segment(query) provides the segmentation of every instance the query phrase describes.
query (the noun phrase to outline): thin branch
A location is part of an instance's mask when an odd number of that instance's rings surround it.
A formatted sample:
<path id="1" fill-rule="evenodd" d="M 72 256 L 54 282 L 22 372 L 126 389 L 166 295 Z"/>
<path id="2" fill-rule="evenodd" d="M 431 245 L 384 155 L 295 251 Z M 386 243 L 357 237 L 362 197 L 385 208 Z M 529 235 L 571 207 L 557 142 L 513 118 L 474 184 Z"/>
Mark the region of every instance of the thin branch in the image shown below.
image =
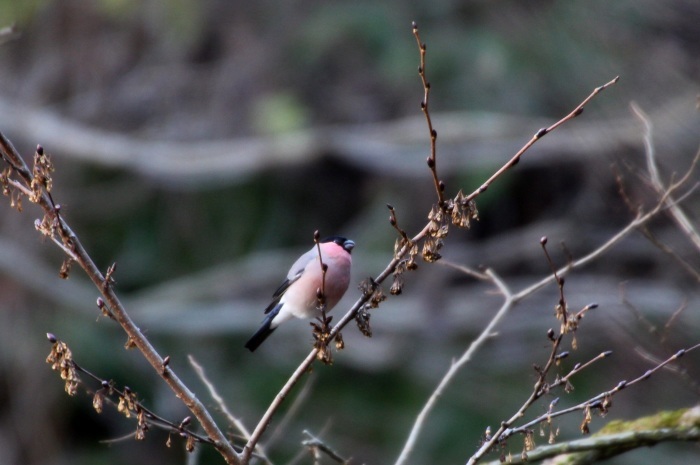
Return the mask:
<path id="1" fill-rule="evenodd" d="M 640 120 L 644 127 L 644 142 L 647 164 L 647 168 L 651 179 L 652 185 L 658 194 L 663 196 L 668 190 L 661 179 L 657 165 L 655 151 L 653 141 L 653 126 L 648 116 L 636 103 L 632 102 L 631 107 L 633 114 Z M 672 196 L 665 196 L 665 200 L 669 212 L 682 231 L 694 245 L 697 250 L 700 251 L 700 235 L 683 211 L 678 205 Z M 686 174 L 687 177 L 693 170 L 700 158 L 700 151 L 699 149 L 694 158 L 690 168 Z"/>
<path id="2" fill-rule="evenodd" d="M 553 282 L 558 282 L 560 278 L 566 275 L 575 269 L 585 265 L 600 257 L 630 233 L 656 216 L 664 208 L 664 204 L 661 200 L 653 209 L 645 214 L 640 214 L 624 228 L 593 251 L 578 260 L 574 260 L 560 269 L 553 269 L 552 273 L 538 282 L 523 289 L 516 293 L 512 293 L 506 285 L 496 275 L 492 270 L 488 270 L 483 274 L 466 267 L 448 262 L 442 261 L 444 265 L 457 269 L 479 280 L 490 280 L 498 286 L 505 299 L 504 303 L 494 319 L 498 319 L 495 324 L 493 318 L 487 328 L 476 339 L 458 362 L 452 365 L 426 403 L 415 421 L 412 429 L 401 453 L 395 464 L 400 465 L 404 464 L 417 441 L 417 437 L 427 416 L 455 373 L 455 365 L 459 364 L 459 367 L 468 361 L 471 356 L 472 349 L 476 350 L 484 341 L 479 341 L 486 333 L 490 333 L 503 316 L 502 312 L 507 312 L 521 301 Z M 557 384 L 563 384 L 572 376 L 596 361 L 610 354 L 605 352 L 583 365 L 579 366 L 563 378 Z M 681 187 L 681 183 L 675 183 L 669 190 L 669 194 Z M 465 358 L 469 352 L 469 357 Z"/>
<path id="3" fill-rule="evenodd" d="M 221 411 L 226 417 L 231 425 L 237 429 L 245 440 L 249 440 L 250 433 L 241 420 L 240 420 L 232 414 L 223 398 L 219 393 L 215 386 L 208 378 L 202 365 L 190 354 L 187 359 L 197 375 L 207 388 L 212 398 L 216 403 Z M 259 444 L 256 448 L 256 456 L 258 456 L 267 463 L 271 463 L 262 447 Z"/>
<path id="4" fill-rule="evenodd" d="M 572 457 L 568 457 L 565 463 L 574 465 L 578 463 L 585 464 L 595 463 L 630 450 L 642 447 L 649 447 L 663 442 L 682 441 L 698 441 L 700 437 L 700 428 L 662 428 L 657 429 L 638 431 L 629 431 L 613 434 L 596 435 L 591 437 L 539 447 L 527 453 L 525 457 L 519 456 L 509 457 L 508 464 L 516 464 L 534 463 L 549 458 L 577 453 L 593 452 L 596 458 L 588 457 L 584 460 L 578 461 Z M 503 463 L 499 460 L 489 462 L 485 465 L 499 465 Z"/>
<path id="5" fill-rule="evenodd" d="M 696 270 L 690 262 L 679 254 L 672 248 L 663 242 L 646 226 L 642 227 L 639 231 L 657 248 L 668 255 L 677 262 L 682 269 L 683 269 L 697 281 L 700 282 L 700 271 Z"/>
<path id="6" fill-rule="evenodd" d="M 516 434 L 527 434 L 535 426 L 541 423 L 549 422 L 554 418 L 579 411 L 586 412 L 584 423 L 586 430 L 590 411 L 597 409 L 603 413 L 607 412 L 612 397 L 624 389 L 647 379 L 656 372 L 689 352 L 700 348 L 700 343 L 687 349 L 680 350 L 672 356 L 631 381 L 620 381 L 613 389 L 601 393 L 575 406 L 557 411 L 549 411 L 526 423 L 514 428 L 508 426 L 524 415 L 524 408 L 532 400 L 532 394 L 519 410 L 510 420 L 502 423 L 498 430 L 489 440 L 484 442 L 475 454 L 467 461 L 467 465 L 474 465 L 498 443 L 506 440 Z"/>
<path id="7" fill-rule="evenodd" d="M 664 201 L 665 197 L 663 197 L 654 208 L 645 213 L 641 212 L 626 226 L 593 251 L 557 270 L 557 273 L 560 277 L 565 276 L 574 269 L 579 268 L 597 259 L 613 247 L 628 235 L 635 230 L 648 222 L 660 212 L 664 210 Z M 513 299 L 516 304 L 538 290 L 557 280 L 552 274 L 514 294 Z M 668 195 L 669 195 L 682 186 L 677 183 L 669 188 Z"/>
<path id="8" fill-rule="evenodd" d="M 592 99 L 604 90 L 615 84 L 619 81 L 619 75 L 607 83 L 594 89 L 595 90 L 567 115 L 555 123 L 545 128 L 541 128 L 512 158 L 490 177 L 487 181 L 482 184 L 478 190 L 468 196 L 466 200 L 472 200 L 478 195 L 485 191 L 490 185 L 494 181 L 510 168 L 517 164 L 520 160 L 521 156 L 539 140 L 547 134 L 554 130 L 565 123 L 582 114 L 585 107 Z"/>
<path id="9" fill-rule="evenodd" d="M 267 428 L 274 414 L 290 393 L 292 389 L 299 381 L 303 375 L 311 366 L 316 359 L 318 349 L 313 349 L 286 382 L 280 391 L 275 397 L 264 414 L 261 418 L 247 443 L 244 447 L 241 459 L 243 463 L 247 463 L 249 459 L 253 449 L 259 441 L 262 435 Z"/>
<path id="10" fill-rule="evenodd" d="M 423 87 L 424 95 L 420 107 L 425 117 L 430 137 L 430 154 L 427 160 L 428 167 L 430 168 L 434 184 L 438 198 L 438 204 L 441 208 L 444 204 L 444 195 L 445 185 L 439 178 L 437 172 L 437 152 L 436 147 L 437 135 L 437 131 L 434 129 L 429 109 L 429 104 L 431 85 L 427 80 L 426 71 L 426 62 L 425 58 L 427 48 L 426 44 L 421 41 L 416 22 L 412 22 L 412 31 L 417 43 L 420 54 L 420 64 L 418 69 L 418 73 Z"/>
<path id="11" fill-rule="evenodd" d="M 674 354 L 637 377 L 630 381 L 623 380 L 617 383 L 616 386 L 572 407 L 553 412 L 548 412 L 518 427 L 506 430 L 501 437 L 503 439 L 523 432 L 542 422 L 552 418 L 591 408 L 606 409 L 606 404 L 610 398 L 624 389 L 644 381 L 652 376 L 653 374 L 669 365 L 688 353 L 700 348 L 700 343 L 685 349 L 679 350 Z"/>
<path id="12" fill-rule="evenodd" d="M 111 441 L 119 441 L 129 438 L 144 439 L 149 426 L 154 426 L 162 428 L 186 438 L 189 444 L 193 446 L 194 442 L 214 444 L 211 439 L 200 435 L 187 428 L 189 417 L 178 423 L 168 420 L 149 409 L 139 400 L 136 393 L 126 386 L 121 390 L 117 387 L 116 383 L 99 377 L 77 363 L 73 358 L 71 350 L 65 342 L 60 340 L 51 333 L 47 333 L 47 337 L 53 345 L 50 353 L 46 360 L 50 364 L 52 369 L 60 372 L 60 376 L 65 382 L 66 393 L 71 396 L 76 394 L 78 385 L 82 384 L 87 392 L 93 396 L 92 406 L 98 414 L 102 413 L 105 402 L 109 403 L 127 418 L 133 418 L 137 420 L 136 434 L 131 433 L 125 437 Z M 101 387 L 94 391 L 84 383 L 78 373 L 86 376 Z"/>
<path id="13" fill-rule="evenodd" d="M 301 363 L 276 396 L 259 422 L 244 449 L 241 459 L 246 464 L 255 445 L 260 439 L 274 414 L 304 373 L 311 367 L 317 356 L 318 349 L 314 348 Z M 618 80 L 617 77 L 604 85 L 597 88 L 576 107 L 572 112 L 549 127 L 540 129 L 533 138 L 524 145 L 519 151 L 482 185 L 469 195 L 463 198 L 465 203 L 473 200 L 486 190 L 490 184 L 518 162 L 524 153 L 546 134 L 552 131 L 581 114 L 585 105 L 603 90 L 615 84 Z M 414 244 L 426 237 L 431 229 L 430 222 L 409 241 L 403 241 L 403 245 L 398 249 L 386 267 L 373 281 L 377 285 L 383 283 L 394 271 L 399 263 L 409 252 Z M 329 341 L 333 340 L 340 331 L 352 320 L 363 305 L 369 301 L 373 294 L 365 292 L 335 325 L 329 335 Z"/>
<path id="14" fill-rule="evenodd" d="M 286 432 L 286 428 L 291 421 L 304 404 L 314 387 L 316 377 L 312 373 L 306 380 L 301 389 L 301 391 L 295 398 L 266 441 L 266 448 L 271 448 Z"/>
<path id="15" fill-rule="evenodd" d="M 315 436 L 307 430 L 302 431 L 309 439 L 302 441 L 302 445 L 317 452 L 323 452 L 330 458 L 334 461 L 338 463 L 345 464 L 349 463 L 349 459 L 346 459 L 341 456 L 331 447 L 327 445 L 324 441 L 319 438 Z"/>
<path id="16" fill-rule="evenodd" d="M 37 188 L 34 176 L 9 140 L 0 132 L 0 152 L 2 157 L 22 180 L 26 187 L 30 189 L 35 196 L 29 195 L 30 200 L 34 200 L 43 210 L 50 229 L 40 231 L 51 237 L 57 236 L 61 243 L 70 250 L 69 256 L 82 268 L 104 298 L 110 309 L 111 313 L 127 334 L 130 342 L 139 349 L 150 364 L 199 421 L 203 428 L 218 450 L 228 463 L 240 464 L 240 457 L 217 426 L 206 408 L 180 379 L 170 367 L 164 368 L 164 360 L 130 317 L 115 292 L 110 282 L 106 280 L 63 217 L 59 214 L 60 208 L 53 201 L 46 185 L 39 182 L 41 187 Z"/>
<path id="17" fill-rule="evenodd" d="M 453 360 L 452 364 L 426 402 L 417 417 L 401 452 L 394 465 L 402 465 L 406 463 L 410 454 L 414 449 L 426 419 L 450 382 L 463 366 L 470 361 L 474 353 L 492 336 L 495 328 L 510 310 L 513 305 L 512 295 L 509 289 L 493 270 L 488 269 L 484 272 L 488 278 L 499 290 L 503 295 L 505 300 L 498 311 L 484 329 L 457 361 Z"/>
<path id="18" fill-rule="evenodd" d="M 494 433 L 483 442 L 478 450 L 468 461 L 468 465 L 473 465 L 477 462 L 498 443 L 508 438 L 511 434 L 507 434 L 510 430 L 511 425 L 524 416 L 525 412 L 544 394 L 549 390 L 546 379 L 551 368 L 557 363 L 559 347 L 567 330 L 566 326 L 562 323 L 562 331 L 556 336 L 554 336 L 554 331 L 550 329 L 547 334 L 552 343 L 551 347 L 550 354 L 544 367 L 535 367 L 538 377 L 529 396 L 523 403 L 519 409 L 507 420 L 501 422 L 495 433 Z M 560 280 L 560 289 L 563 294 L 563 286 Z M 566 314 L 566 309 L 562 311 Z"/>

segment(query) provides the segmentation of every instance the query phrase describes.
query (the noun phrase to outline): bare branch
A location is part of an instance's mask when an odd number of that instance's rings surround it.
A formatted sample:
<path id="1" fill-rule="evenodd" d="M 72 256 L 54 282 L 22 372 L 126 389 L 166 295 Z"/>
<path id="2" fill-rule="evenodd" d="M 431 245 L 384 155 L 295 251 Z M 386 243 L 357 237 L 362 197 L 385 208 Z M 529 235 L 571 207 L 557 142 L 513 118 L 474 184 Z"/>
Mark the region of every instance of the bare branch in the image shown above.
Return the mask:
<path id="1" fill-rule="evenodd" d="M 420 107 L 425 117 L 429 132 L 430 142 L 430 154 L 427 159 L 427 163 L 431 171 L 438 199 L 438 204 L 442 209 L 444 202 L 444 194 L 445 185 L 439 178 L 437 172 L 437 153 L 436 149 L 437 131 L 434 129 L 429 109 L 430 92 L 431 86 L 426 77 L 426 61 L 425 59 L 427 47 L 425 43 L 421 42 L 417 24 L 413 21 L 412 26 L 412 30 L 418 46 L 420 54 L 420 64 L 418 69 L 418 73 L 423 87 L 424 95 Z"/>
<path id="2" fill-rule="evenodd" d="M 221 411 L 226 417 L 231 425 L 235 427 L 241 434 L 246 441 L 250 438 L 250 433 L 241 420 L 236 417 L 232 414 L 223 398 L 219 393 L 215 386 L 208 378 L 202 365 L 190 354 L 188 356 L 188 360 L 198 376 L 208 389 L 211 396 L 218 406 Z M 266 462 L 270 463 L 270 462 L 261 446 L 259 444 L 256 448 L 256 455 L 263 459 Z"/>
<path id="3" fill-rule="evenodd" d="M 510 436 L 517 433 L 521 433 L 525 430 L 531 428 L 535 425 L 550 418 L 553 418 L 588 408 L 606 408 L 605 402 L 610 398 L 624 389 L 639 383 L 649 378 L 655 373 L 690 352 L 700 348 L 700 343 L 686 349 L 682 349 L 637 377 L 630 381 L 623 380 L 617 383 L 615 387 L 610 390 L 601 393 L 589 399 L 574 406 L 554 412 L 549 412 L 534 419 L 516 428 L 507 430 L 504 434 Z"/>
<path id="4" fill-rule="evenodd" d="M 315 456 L 320 455 L 319 453 L 322 452 L 334 461 L 338 463 L 345 464 L 349 463 L 349 460 L 342 457 L 322 440 L 312 434 L 307 430 L 302 431 L 308 438 L 301 443 L 309 449 L 315 451 Z"/>
<path id="5" fill-rule="evenodd" d="M 467 200 L 471 200 L 487 189 L 493 181 L 494 181 L 509 169 L 518 163 L 522 155 L 540 139 L 552 131 L 581 114 L 588 103 L 601 92 L 619 81 L 619 77 L 615 77 L 614 79 L 603 85 L 598 87 L 573 110 L 567 115 L 555 123 L 546 128 L 542 128 L 505 164 L 498 170 L 474 192 L 467 197 Z"/>
<path id="6" fill-rule="evenodd" d="M 661 179 L 656 161 L 656 155 L 653 140 L 653 125 L 648 116 L 636 103 L 632 102 L 631 107 L 633 113 L 642 123 L 644 127 L 644 142 L 647 164 L 647 168 L 654 188 L 660 196 L 664 196 L 668 189 Z M 671 195 L 665 195 L 665 203 L 668 208 L 669 212 L 678 225 L 700 252 L 700 235 L 683 211 Z M 689 169 L 683 178 L 687 178 L 692 172 L 700 159 L 700 150 L 698 150 Z"/>
<path id="7" fill-rule="evenodd" d="M 597 434 L 591 437 L 539 447 L 527 453 L 526 457 L 516 455 L 509 458 L 508 464 L 516 464 L 533 463 L 550 458 L 566 455 L 565 463 L 573 465 L 595 463 L 640 447 L 649 447 L 663 442 L 696 441 L 700 440 L 700 428 L 678 427 L 627 431 L 619 433 L 603 434 Z M 484 463 L 487 465 L 501 465 L 501 460 Z M 558 463 L 564 463 L 561 459 Z"/>
<path id="8" fill-rule="evenodd" d="M 581 114 L 586 104 L 602 91 L 616 83 L 619 79 L 617 78 L 597 88 L 566 116 L 550 126 L 539 130 L 517 153 L 484 183 L 468 196 L 462 196 L 461 191 L 458 195 L 460 206 L 468 205 L 477 197 L 487 189 L 489 185 L 519 161 L 523 154 L 545 135 Z M 272 417 L 283 401 L 289 394 L 293 387 L 314 362 L 317 356 L 318 349 L 314 348 L 311 352 L 298 367 L 276 396 L 256 427 L 250 439 L 244 448 L 242 459 L 244 463 L 248 460 L 253 449 L 267 427 Z M 424 228 L 408 241 L 403 241 L 386 268 L 372 281 L 378 285 L 394 272 L 399 264 L 410 251 L 414 244 L 422 240 L 432 232 L 434 232 L 434 221 L 429 221 Z M 355 316 L 363 306 L 371 297 L 371 293 L 364 293 L 330 331 L 328 340 L 332 341 L 337 335 Z M 425 54 L 425 47 L 419 42 L 421 54 Z M 424 82 L 424 90 L 430 87 Z M 437 179 L 435 173 L 433 179 Z M 431 127 L 431 136 L 433 131 Z"/>
<path id="9" fill-rule="evenodd" d="M 438 384 L 424 405 L 417 417 L 401 452 L 394 465 L 402 465 L 406 463 L 410 454 L 414 449 L 423 426 L 428 415 L 432 410 L 438 400 L 442 395 L 447 386 L 463 366 L 470 361 L 473 355 L 493 334 L 494 329 L 511 309 L 513 305 L 512 294 L 509 289 L 493 270 L 488 269 L 484 272 L 488 278 L 499 290 L 503 294 L 505 301 L 486 327 L 469 346 L 468 348 L 457 361 L 453 361 L 448 370 Z"/>
<path id="10" fill-rule="evenodd" d="M 9 140 L 0 132 L 0 154 L 2 158 L 20 178 L 25 188 L 31 191 L 29 199 L 35 201 L 44 212 L 44 221 L 38 227 L 42 233 L 53 239 L 82 268 L 101 294 L 109 307 L 112 315 L 125 331 L 130 342 L 139 349 L 149 363 L 196 417 L 216 447 L 228 463 L 236 464 L 240 463 L 239 456 L 216 425 L 206 408 L 178 377 L 171 368 L 164 369 L 164 360 L 130 317 L 115 292 L 112 285 L 100 271 L 60 213 L 60 206 L 55 203 L 50 193 L 50 184 L 46 179 L 38 178 L 30 170 Z M 43 163 L 51 163 L 43 154 L 43 149 L 38 146 L 36 156 Z M 37 169 L 37 163 L 35 159 L 34 173 Z"/>
<path id="11" fill-rule="evenodd" d="M 451 379 L 454 375 L 456 364 L 460 367 L 469 360 L 472 352 L 476 350 L 483 342 L 482 337 L 490 333 L 503 316 L 502 312 L 506 312 L 523 300 L 552 282 L 560 282 L 561 278 L 573 270 L 589 263 L 600 257 L 608 250 L 637 228 L 645 224 L 663 210 L 665 205 L 662 199 L 652 210 L 646 213 L 641 213 L 625 227 L 592 252 L 577 260 L 572 261 L 564 267 L 558 269 L 552 268 L 553 273 L 534 284 L 514 293 L 500 280 L 492 270 L 487 270 L 485 276 L 480 273 L 465 267 L 448 262 L 444 262 L 445 265 L 459 270 L 477 279 L 484 280 L 488 279 L 494 282 L 504 296 L 505 302 L 484 331 L 472 343 L 467 351 L 457 363 L 453 363 L 425 404 L 417 418 L 401 453 L 395 464 L 400 465 L 404 464 L 417 441 L 417 437 L 427 416 Z M 602 353 L 597 357 L 583 365 L 576 368 L 554 385 L 564 384 L 572 376 L 596 361 L 608 355 L 607 353 Z M 665 195 L 669 195 L 682 186 L 680 181 L 670 187 Z M 681 181 L 688 180 L 687 175 Z M 563 295 L 560 296 L 563 301 Z"/>
<path id="12" fill-rule="evenodd" d="M 71 351 L 66 343 L 58 339 L 55 335 L 48 332 L 47 336 L 52 345 L 52 349 L 46 361 L 51 364 L 52 369 L 60 372 L 60 376 L 65 382 L 65 390 L 70 395 L 75 395 L 79 384 L 86 385 L 81 379 L 79 374 L 85 375 L 101 387 L 95 390 L 85 385 L 85 391 L 93 396 L 93 407 L 98 414 L 102 413 L 105 402 L 112 404 L 121 413 L 127 418 L 134 418 L 137 422 L 136 434 L 131 434 L 120 440 L 134 438 L 139 441 L 145 438 L 145 434 L 150 425 L 159 427 L 168 430 L 172 433 L 185 437 L 188 443 L 196 442 L 214 444 L 210 438 L 199 435 L 186 427 L 188 422 L 182 421 L 178 423 L 167 420 L 146 407 L 138 398 L 136 393 L 126 386 L 120 390 L 114 382 L 99 377 L 77 363 L 73 358 Z"/>

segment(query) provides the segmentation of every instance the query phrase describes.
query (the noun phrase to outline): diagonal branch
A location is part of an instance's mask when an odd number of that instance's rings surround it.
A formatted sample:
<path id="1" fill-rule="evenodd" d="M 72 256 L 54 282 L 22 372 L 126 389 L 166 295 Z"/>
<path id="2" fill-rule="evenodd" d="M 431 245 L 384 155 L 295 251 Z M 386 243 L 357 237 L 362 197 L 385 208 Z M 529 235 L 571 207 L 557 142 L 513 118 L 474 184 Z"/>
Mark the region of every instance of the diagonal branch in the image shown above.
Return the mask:
<path id="1" fill-rule="evenodd" d="M 558 277 L 563 277 L 575 269 L 579 268 L 597 259 L 632 232 L 643 226 L 667 207 L 667 199 L 687 181 L 689 175 L 685 175 L 682 179 L 672 185 L 664 192 L 660 201 L 650 211 L 645 213 L 641 212 L 626 226 L 594 250 L 582 257 L 553 272 L 539 281 L 517 292 L 513 293 L 497 275 L 490 269 L 483 273 L 458 265 L 448 262 L 442 262 L 447 266 L 457 269 L 479 280 L 492 281 L 504 296 L 504 302 L 499 310 L 479 336 L 470 344 L 467 350 L 457 362 L 453 362 L 421 410 L 416 419 L 406 442 L 395 465 L 403 465 L 414 447 L 427 416 L 455 374 L 457 370 L 469 361 L 473 354 L 493 331 L 494 327 L 502 320 L 503 316 L 520 302 L 551 283 L 556 282 Z M 598 359 L 597 357 L 561 379 L 564 383 L 568 378 Z"/>
<path id="2" fill-rule="evenodd" d="M 528 452 L 526 457 L 515 455 L 509 458 L 508 464 L 520 464 L 533 463 L 550 458 L 565 455 L 567 465 L 595 463 L 636 448 L 652 446 L 663 442 L 678 441 L 686 441 L 695 442 L 700 440 L 700 428 L 679 428 L 668 428 L 650 429 L 639 431 L 630 431 L 608 434 L 598 434 L 589 438 L 580 439 L 551 445 L 542 446 Z M 587 452 L 591 456 L 584 457 L 571 457 L 571 454 L 582 454 Z M 501 465 L 501 460 L 486 463 L 486 465 Z"/>
<path id="3" fill-rule="evenodd" d="M 42 188 L 34 199 L 44 212 L 45 216 L 55 228 L 55 232 L 51 236 L 54 242 L 62 244 L 61 248 L 82 268 L 98 290 L 111 310 L 111 314 L 127 334 L 130 342 L 139 349 L 146 359 L 166 383 L 183 402 L 198 420 L 217 449 L 229 464 L 240 464 L 240 458 L 219 428 L 205 407 L 180 379 L 171 368 L 164 364 L 164 360 L 130 317 L 115 292 L 111 283 L 99 270 L 73 231 L 60 213 L 60 206 L 55 204 L 46 188 Z M 9 140 L 0 132 L 0 153 L 2 158 L 21 179 L 22 183 L 33 192 L 34 176 Z"/>
<path id="4" fill-rule="evenodd" d="M 254 430 L 243 451 L 242 458 L 244 464 L 249 459 L 255 446 L 268 426 L 271 419 L 274 414 L 299 380 L 313 364 L 316 358 L 318 349 L 313 349 L 301 363 L 276 396 Z M 541 129 L 508 161 L 484 183 L 465 198 L 465 202 L 472 201 L 487 189 L 489 185 L 518 162 L 524 153 L 546 134 L 554 130 L 582 113 L 585 105 L 601 92 L 617 82 L 619 78 L 615 78 L 602 86 L 598 87 L 587 97 L 570 113 L 549 127 Z M 373 281 L 378 285 L 384 282 L 394 271 L 399 263 L 409 252 L 412 246 L 427 236 L 431 227 L 430 222 L 409 241 L 405 241 L 385 268 Z M 332 341 L 336 336 L 348 323 L 354 319 L 356 314 L 371 297 L 371 293 L 364 293 L 331 330 L 328 341 Z"/>

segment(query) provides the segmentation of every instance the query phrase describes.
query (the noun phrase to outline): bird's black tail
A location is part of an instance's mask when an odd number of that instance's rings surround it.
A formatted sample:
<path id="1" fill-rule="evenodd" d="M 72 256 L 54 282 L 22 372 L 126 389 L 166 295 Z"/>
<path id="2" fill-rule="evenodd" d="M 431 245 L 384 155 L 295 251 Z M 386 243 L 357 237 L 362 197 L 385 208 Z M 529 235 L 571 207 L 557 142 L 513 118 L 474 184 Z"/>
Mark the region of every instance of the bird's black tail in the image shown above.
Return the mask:
<path id="1" fill-rule="evenodd" d="M 278 305 L 269 312 L 264 320 L 261 326 L 246 343 L 245 346 L 247 348 L 252 352 L 256 350 L 272 333 L 277 328 L 271 328 L 271 324 L 273 319 L 279 312 L 279 307 L 282 305 Z"/>

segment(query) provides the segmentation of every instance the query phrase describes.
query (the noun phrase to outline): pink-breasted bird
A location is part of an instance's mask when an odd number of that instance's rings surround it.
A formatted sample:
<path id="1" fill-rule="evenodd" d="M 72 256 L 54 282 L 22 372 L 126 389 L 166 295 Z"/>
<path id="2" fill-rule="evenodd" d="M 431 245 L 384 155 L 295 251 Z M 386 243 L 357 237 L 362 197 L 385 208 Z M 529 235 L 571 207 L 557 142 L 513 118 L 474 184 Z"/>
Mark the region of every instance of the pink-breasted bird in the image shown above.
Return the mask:
<path id="1" fill-rule="evenodd" d="M 318 291 L 323 288 L 327 313 L 341 300 L 349 285 L 352 259 L 351 252 L 355 245 L 353 241 L 340 236 L 332 236 L 322 240 L 310 250 L 297 259 L 290 269 L 285 280 L 273 295 L 273 300 L 265 310 L 266 316 L 261 326 L 244 346 L 252 352 L 283 322 L 293 317 L 300 318 L 309 318 L 320 316 L 320 312 L 318 308 Z M 321 261 L 327 266 L 324 287 Z M 318 251 L 320 245 L 321 259 Z"/>

